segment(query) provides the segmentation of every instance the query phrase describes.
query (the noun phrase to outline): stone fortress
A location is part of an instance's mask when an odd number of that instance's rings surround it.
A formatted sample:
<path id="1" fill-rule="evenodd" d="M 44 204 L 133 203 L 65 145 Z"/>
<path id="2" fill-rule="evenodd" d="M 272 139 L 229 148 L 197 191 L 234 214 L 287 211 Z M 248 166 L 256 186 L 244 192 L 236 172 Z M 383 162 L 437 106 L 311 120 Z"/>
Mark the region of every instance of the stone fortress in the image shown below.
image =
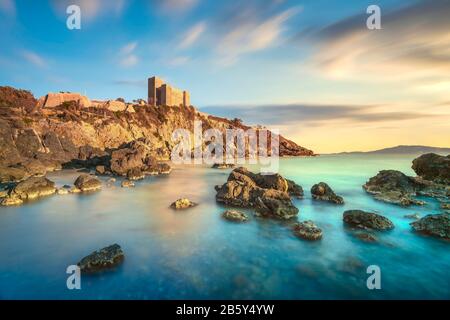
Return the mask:
<path id="1" fill-rule="evenodd" d="M 190 106 L 190 95 L 188 91 L 183 91 L 173 87 L 168 84 L 164 83 L 163 80 L 155 76 L 148 79 L 148 104 L 155 106 L 184 106 L 182 107 Z"/>
<path id="2" fill-rule="evenodd" d="M 78 93 L 64 92 L 60 92 L 58 93 L 49 93 L 39 99 L 37 104 L 38 108 L 42 108 L 46 109 L 50 108 L 54 108 L 66 102 L 75 102 L 82 107 L 86 108 L 91 107 L 106 109 L 115 112 L 125 111 L 128 112 L 135 112 L 135 107 L 141 105 L 145 105 L 145 101 L 141 99 L 135 100 L 131 103 L 127 103 L 124 99 L 108 100 L 91 100 L 87 97 Z M 188 91 L 183 91 L 173 87 L 166 83 L 161 79 L 155 76 L 148 79 L 148 104 L 154 106 L 190 106 L 190 95 Z"/>

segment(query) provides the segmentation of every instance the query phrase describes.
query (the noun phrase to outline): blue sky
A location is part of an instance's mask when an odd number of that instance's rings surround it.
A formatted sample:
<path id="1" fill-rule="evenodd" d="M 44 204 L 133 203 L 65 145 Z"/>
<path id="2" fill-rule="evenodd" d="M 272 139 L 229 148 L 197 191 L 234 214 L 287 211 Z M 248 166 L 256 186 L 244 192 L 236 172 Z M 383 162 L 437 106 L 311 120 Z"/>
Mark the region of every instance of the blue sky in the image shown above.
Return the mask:
<path id="1" fill-rule="evenodd" d="M 418 121 L 437 117 L 448 120 L 450 79 L 449 74 L 450 48 L 448 39 L 450 4 L 448 0 L 418 1 L 312 0 L 308 1 L 278 0 L 221 1 L 209 0 L 155 0 L 151 1 L 97 0 L 48 1 L 0 0 L 0 27 L 2 34 L 2 46 L 0 50 L 0 84 L 31 90 L 38 97 L 50 92 L 67 91 L 86 93 L 92 100 L 122 97 L 127 99 L 146 98 L 146 78 L 157 74 L 177 87 L 190 90 L 192 103 L 197 107 L 229 117 L 242 116 L 246 121 L 277 125 L 291 136 L 309 139 L 316 149 L 327 151 L 334 149 L 309 135 L 323 126 L 340 126 L 341 139 L 351 139 L 347 144 L 337 144 L 335 148 L 371 149 L 386 144 L 376 138 L 381 134 L 398 136 L 397 143 L 418 142 L 437 145 L 444 143 L 443 137 L 450 137 L 444 122 L 439 122 L 426 138 L 411 135 Z M 378 4 L 382 10 L 383 30 L 370 31 L 365 27 L 366 9 L 371 4 Z M 66 6 L 73 3 L 81 6 L 82 30 L 66 29 Z M 366 143 L 353 141 L 347 125 L 367 133 Z M 335 112 L 346 107 L 360 107 L 358 112 Z M 340 114 L 346 114 L 342 121 L 329 123 Z M 417 30 L 417 24 L 423 25 L 423 29 Z M 429 110 L 423 115 L 424 105 Z M 260 110 L 268 111 L 262 117 Z"/>

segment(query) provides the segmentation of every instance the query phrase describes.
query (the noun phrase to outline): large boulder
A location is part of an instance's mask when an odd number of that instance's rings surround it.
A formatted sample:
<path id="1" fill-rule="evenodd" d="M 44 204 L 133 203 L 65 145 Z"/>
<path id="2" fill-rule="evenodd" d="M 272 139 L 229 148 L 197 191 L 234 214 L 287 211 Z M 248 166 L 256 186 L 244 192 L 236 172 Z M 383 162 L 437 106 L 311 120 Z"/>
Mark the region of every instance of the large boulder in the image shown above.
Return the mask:
<path id="1" fill-rule="evenodd" d="M 394 224 L 387 218 L 378 214 L 370 212 L 366 212 L 361 210 L 349 210 L 344 212 L 343 217 L 344 223 L 356 228 L 363 229 L 385 230 L 389 230 L 394 228 Z"/>
<path id="2" fill-rule="evenodd" d="M 44 177 L 31 177 L 19 183 L 9 191 L 8 195 L 2 200 L 2 205 L 13 205 L 20 204 L 26 200 L 30 200 L 45 196 L 51 195 L 56 192 L 55 183 L 51 181 Z"/>
<path id="3" fill-rule="evenodd" d="M 258 213 L 262 215 L 282 219 L 290 219 L 298 214 L 298 210 L 293 204 L 288 193 L 288 188 L 287 181 L 279 175 L 264 176 L 259 174 L 255 174 L 242 167 L 234 170 L 229 175 L 228 180 L 224 185 L 216 187 L 216 201 L 227 205 L 248 208 L 255 208 Z"/>
<path id="4" fill-rule="evenodd" d="M 68 102 L 75 102 L 79 105 L 83 107 L 87 107 L 91 106 L 91 101 L 87 97 L 77 93 L 48 93 L 47 95 L 40 98 L 37 103 L 38 108 L 53 108 L 61 105 Z"/>
<path id="5" fill-rule="evenodd" d="M 439 183 L 446 184 L 450 184 L 450 155 L 444 156 L 439 155 L 432 153 L 428 153 L 430 154 L 425 154 L 413 160 L 412 168 L 416 173 L 419 176 L 427 180 L 433 181 Z"/>
<path id="6" fill-rule="evenodd" d="M 25 167 L 21 166 L 0 166 L 0 183 L 17 182 L 21 181 L 30 176 L 29 175 L 29 174 Z"/>
<path id="7" fill-rule="evenodd" d="M 122 147 L 115 150 L 111 153 L 110 167 L 112 173 L 123 176 L 127 175 L 130 170 L 139 170 L 144 174 L 154 175 L 161 174 L 169 174 L 172 168 L 166 163 L 162 163 L 157 161 L 154 156 L 154 151 L 149 142 L 145 139 L 138 139 L 127 144 Z"/>
<path id="8" fill-rule="evenodd" d="M 93 273 L 102 271 L 113 268 L 121 263 L 124 259 L 124 252 L 118 244 L 114 244 L 94 252 L 80 260 L 77 265 L 79 266 L 82 273 Z"/>
<path id="9" fill-rule="evenodd" d="M 286 180 L 288 184 L 288 191 L 289 195 L 299 198 L 303 198 L 304 194 L 303 187 L 297 184 L 294 181 L 287 179 Z"/>
<path id="10" fill-rule="evenodd" d="M 437 237 L 446 239 L 450 239 L 450 213 L 441 213 L 443 214 L 428 215 L 410 224 L 415 231 L 425 234 Z"/>
<path id="11" fill-rule="evenodd" d="M 423 188 L 423 184 L 412 177 L 407 176 L 400 171 L 392 170 L 382 170 L 375 176 L 371 178 L 363 185 L 363 189 L 370 194 L 374 196 L 375 199 L 389 203 L 404 206 L 409 206 L 413 204 L 420 205 L 424 203 L 414 198 L 418 191 Z"/>
<path id="12" fill-rule="evenodd" d="M 18 108 L 23 109 L 27 113 L 31 113 L 34 109 L 36 104 L 36 100 L 31 92 L 24 90 L 16 89 L 11 87 L 5 86 L 0 86 L 0 108 Z"/>
<path id="13" fill-rule="evenodd" d="M 324 201 L 331 202 L 337 204 L 344 204 L 344 199 L 340 196 L 336 195 L 334 191 L 329 187 L 329 185 L 323 182 L 320 182 L 320 183 L 313 185 L 311 189 L 311 193 L 314 200 Z"/>
<path id="14" fill-rule="evenodd" d="M 92 175 L 86 174 L 82 174 L 75 180 L 74 185 L 79 189 L 84 192 L 93 191 L 101 189 L 102 185 L 99 179 L 96 177 Z"/>

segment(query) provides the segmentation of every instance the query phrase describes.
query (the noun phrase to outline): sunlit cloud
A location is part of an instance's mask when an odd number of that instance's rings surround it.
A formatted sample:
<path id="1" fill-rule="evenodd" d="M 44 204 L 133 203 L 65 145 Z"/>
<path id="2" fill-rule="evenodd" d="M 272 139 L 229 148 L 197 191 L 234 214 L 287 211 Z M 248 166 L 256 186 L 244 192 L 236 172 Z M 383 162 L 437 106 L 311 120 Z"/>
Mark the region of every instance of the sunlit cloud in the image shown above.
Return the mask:
<path id="1" fill-rule="evenodd" d="M 411 6 L 382 14 L 382 30 L 368 30 L 365 23 L 367 16 L 362 14 L 344 19 L 321 29 L 300 33 L 298 37 L 302 44 L 309 43 L 316 45 L 316 50 L 309 63 L 325 76 L 335 79 L 359 79 L 369 81 L 398 81 L 428 79 L 435 77 L 440 79 L 450 75 L 450 1 L 440 0 L 436 1 L 422 1 Z"/>

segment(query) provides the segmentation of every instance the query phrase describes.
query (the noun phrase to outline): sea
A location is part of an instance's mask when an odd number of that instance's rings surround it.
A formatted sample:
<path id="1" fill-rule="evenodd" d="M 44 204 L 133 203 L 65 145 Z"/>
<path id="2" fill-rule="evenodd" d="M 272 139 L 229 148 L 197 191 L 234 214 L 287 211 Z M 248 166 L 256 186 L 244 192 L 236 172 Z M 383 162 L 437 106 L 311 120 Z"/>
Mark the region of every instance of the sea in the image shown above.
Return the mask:
<path id="1" fill-rule="evenodd" d="M 375 200 L 360 187 L 382 169 L 395 169 L 412 176 L 411 162 L 417 155 L 385 155 L 345 154 L 280 159 L 280 174 L 302 186 L 305 191 L 305 199 L 292 199 L 299 212 L 298 221 L 311 220 L 323 230 L 323 240 L 313 242 L 302 240 L 293 235 L 290 224 L 282 221 L 256 217 L 251 209 L 241 209 L 250 216 L 247 223 L 233 223 L 222 219 L 221 213 L 229 209 L 215 202 L 215 186 L 225 183 L 231 169 L 222 170 L 203 165 L 175 166 L 171 174 L 166 176 L 152 176 L 137 182 L 134 188 L 121 188 L 119 179 L 108 188 L 105 176 L 102 191 L 86 194 L 55 195 L 29 202 L 17 207 L 0 207 L 0 299 L 307 299 L 450 299 L 450 242 L 414 233 L 405 215 L 414 214 L 424 215 L 442 213 L 438 202 L 429 198 L 421 198 L 427 205 L 404 208 Z M 115 269 L 93 275 L 81 275 L 81 289 L 68 289 L 66 269 L 93 251 L 115 243 L 121 246 L 125 254 L 124 262 Z M 356 237 L 354 231 L 343 224 L 343 211 L 357 209 L 379 213 L 390 219 L 395 225 L 394 230 L 374 233 L 378 240 L 374 243 L 364 242 Z M 345 198 L 345 206 L 311 200 L 311 186 L 322 181 L 328 183 L 336 193 Z M 72 184 L 80 172 L 65 170 L 46 175 L 58 185 Z M 172 202 L 183 196 L 199 205 L 179 212 L 168 208 Z M 378 271 L 379 287 L 368 286 L 374 265 Z"/>

